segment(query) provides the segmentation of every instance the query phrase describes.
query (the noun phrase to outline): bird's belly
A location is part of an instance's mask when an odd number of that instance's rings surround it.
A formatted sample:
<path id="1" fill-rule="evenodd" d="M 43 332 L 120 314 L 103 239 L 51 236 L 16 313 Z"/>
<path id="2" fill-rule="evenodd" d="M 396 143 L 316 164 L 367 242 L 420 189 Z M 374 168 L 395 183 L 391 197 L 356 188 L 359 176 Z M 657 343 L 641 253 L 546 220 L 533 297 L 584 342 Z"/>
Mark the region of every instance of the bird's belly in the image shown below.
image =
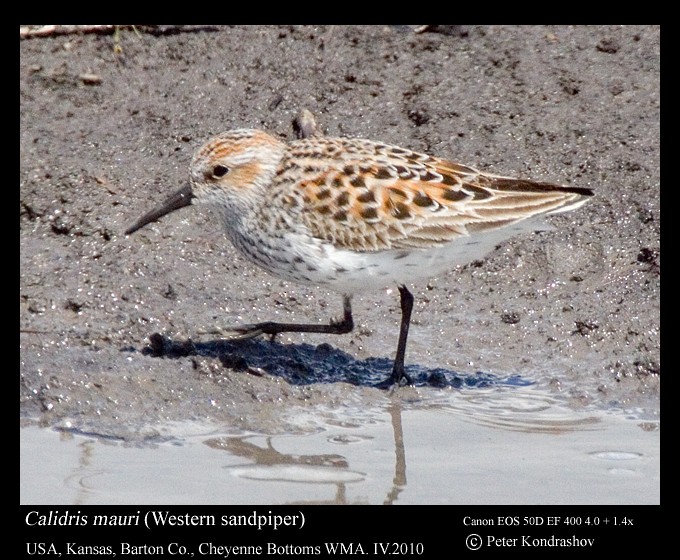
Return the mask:
<path id="1" fill-rule="evenodd" d="M 299 283 L 324 286 L 342 293 L 351 293 L 382 288 L 397 284 L 406 284 L 433 277 L 451 270 L 457 266 L 482 258 L 504 240 L 523 232 L 537 229 L 536 224 L 522 222 L 508 227 L 461 237 L 442 245 L 423 249 L 393 249 L 378 251 L 354 251 L 317 239 L 295 235 L 285 235 L 265 243 L 252 243 L 252 238 L 246 242 L 234 240 L 237 247 L 250 260 L 274 275 Z"/>

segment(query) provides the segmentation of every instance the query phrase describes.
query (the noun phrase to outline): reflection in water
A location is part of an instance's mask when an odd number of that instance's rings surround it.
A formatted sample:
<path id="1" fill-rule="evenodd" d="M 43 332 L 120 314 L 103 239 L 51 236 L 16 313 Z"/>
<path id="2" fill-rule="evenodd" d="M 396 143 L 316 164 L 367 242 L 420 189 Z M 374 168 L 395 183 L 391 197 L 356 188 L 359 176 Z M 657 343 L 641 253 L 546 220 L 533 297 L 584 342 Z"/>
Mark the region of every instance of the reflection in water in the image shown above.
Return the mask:
<path id="1" fill-rule="evenodd" d="M 404 442 L 401 413 L 402 411 L 401 403 L 394 401 L 387 407 L 391 417 L 394 435 L 395 449 L 395 472 L 392 489 L 383 503 L 387 505 L 391 505 L 395 503 L 400 493 L 406 487 L 406 466 Z"/>
<path id="2" fill-rule="evenodd" d="M 503 390 L 478 388 L 460 391 L 403 390 L 384 397 L 382 407 L 359 400 L 339 406 L 287 408 L 305 428 L 300 432 L 277 435 L 256 434 L 225 436 L 222 428 L 200 422 L 167 427 L 159 442 L 130 445 L 74 430 L 57 434 L 33 427 L 22 429 L 21 476 L 21 503 L 99 504 L 124 503 L 295 503 L 300 504 L 395 503 L 659 503 L 659 424 L 641 423 L 630 414 L 613 411 L 570 409 L 564 401 L 537 389 Z M 538 479 L 555 484 L 535 484 Z"/>
<path id="3" fill-rule="evenodd" d="M 658 497 L 658 430 L 615 412 L 569 408 L 567 401 L 535 387 L 495 387 L 452 390 L 406 389 L 383 395 L 382 403 L 344 400 L 342 405 L 285 409 L 303 429 L 297 433 L 224 435 L 223 429 L 201 423 L 171 426 L 150 445 L 128 445 L 73 428 L 62 430 L 60 447 L 52 447 L 38 430 L 21 432 L 36 439 L 22 443 L 22 499 L 34 503 L 46 502 L 45 497 L 59 490 L 54 502 L 79 504 L 92 503 L 280 503 L 313 504 L 380 503 L 513 503 L 656 503 Z M 549 480 L 559 472 L 559 485 L 535 485 L 536 479 Z M 44 485 L 55 477 L 56 472 L 64 486 Z M 634 483 L 620 484 L 623 476 Z"/>
<path id="4" fill-rule="evenodd" d="M 395 504 L 407 486 L 406 445 L 401 418 L 405 403 L 409 409 L 424 409 L 458 417 L 461 421 L 504 431 L 560 435 L 574 432 L 602 429 L 601 418 L 570 409 L 561 399 L 535 388 L 523 388 L 520 392 L 516 388 L 496 387 L 485 389 L 478 388 L 438 394 L 419 402 L 405 401 L 399 393 L 393 394 L 384 410 L 389 414 L 394 448 L 394 463 L 392 483 L 381 503 L 388 505 Z M 306 455 L 288 454 L 275 449 L 272 437 L 266 437 L 266 446 L 260 446 L 252 441 L 263 436 L 248 435 L 213 438 L 204 442 L 208 446 L 248 460 L 250 464 L 227 467 L 234 476 L 254 480 L 323 484 L 334 484 L 336 488 L 334 499 L 325 500 L 311 499 L 304 503 L 326 503 L 347 504 L 347 484 L 366 482 L 368 474 L 350 469 L 350 461 L 342 454 L 314 454 Z M 365 441 L 360 435 L 346 435 L 327 438 L 334 443 L 350 444 Z M 324 429 L 347 424 L 340 419 L 324 419 Z M 353 427 L 361 427 L 362 423 L 357 424 L 354 415 Z"/>
<path id="5" fill-rule="evenodd" d="M 348 460 L 340 454 L 326 454 L 302 455 L 282 453 L 274 448 L 271 437 L 266 437 L 266 447 L 260 447 L 249 440 L 259 436 L 228 436 L 208 439 L 204 442 L 209 448 L 226 451 L 232 455 L 248 459 L 252 464 L 227 467 L 231 473 L 239 477 L 253 480 L 336 484 L 336 492 L 333 500 L 311 500 L 304 503 L 324 504 L 322 503 L 347 504 L 346 484 L 365 481 L 366 474 L 350 470 Z M 406 463 L 401 414 L 402 410 L 402 403 L 394 399 L 386 410 L 390 413 L 395 449 L 395 462 L 393 484 L 382 503 L 391 504 L 396 502 L 400 493 L 406 486 Z M 352 439 L 335 438 L 336 442 L 351 443 Z"/>
<path id="6" fill-rule="evenodd" d="M 226 437 L 214 438 L 204 441 L 206 445 L 214 449 L 227 451 L 234 455 L 252 460 L 255 464 L 271 466 L 276 465 L 308 465 L 341 468 L 348 468 L 347 461 L 341 456 L 336 454 L 302 455 L 283 454 L 276 450 L 271 443 L 272 437 L 267 437 L 267 448 L 262 448 L 248 441 L 254 436 L 239 436 L 235 437 Z"/>
<path id="7" fill-rule="evenodd" d="M 328 483 L 337 485 L 334 499 L 328 501 L 314 500 L 315 504 L 347 504 L 345 483 L 363 480 L 365 474 L 348 471 L 348 462 L 343 456 L 335 454 L 301 455 L 281 453 L 272 446 L 272 437 L 266 437 L 267 446 L 263 448 L 249 441 L 253 436 L 211 438 L 203 443 L 214 449 L 226 451 L 236 456 L 245 458 L 255 463 L 251 465 L 228 467 L 232 474 L 244 478 L 258 480 L 315 483 Z"/>
<path id="8" fill-rule="evenodd" d="M 78 457 L 78 468 L 69 476 L 65 479 L 65 484 L 70 487 L 74 487 L 76 494 L 74 501 L 74 505 L 80 505 L 88 503 L 91 498 L 96 494 L 96 490 L 88 484 L 88 479 L 93 478 L 104 471 L 98 470 L 93 470 L 92 466 L 94 462 L 96 440 L 84 440 L 77 445 L 80 450 Z M 62 431 L 59 438 L 63 441 L 69 441 L 74 439 L 74 435 L 66 431 Z"/>

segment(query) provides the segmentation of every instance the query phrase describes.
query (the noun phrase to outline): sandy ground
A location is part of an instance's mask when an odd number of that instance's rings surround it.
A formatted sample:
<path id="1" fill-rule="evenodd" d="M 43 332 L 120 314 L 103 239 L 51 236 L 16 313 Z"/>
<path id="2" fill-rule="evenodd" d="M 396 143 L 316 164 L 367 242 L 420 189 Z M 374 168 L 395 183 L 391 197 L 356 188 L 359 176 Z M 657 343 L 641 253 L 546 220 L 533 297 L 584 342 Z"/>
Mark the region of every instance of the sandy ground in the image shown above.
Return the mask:
<path id="1" fill-rule="evenodd" d="M 484 259 L 413 287 L 416 303 L 407 357 L 420 386 L 400 390 L 400 398 L 414 402 L 424 394 L 480 376 L 536 382 L 565 397 L 575 406 L 659 409 L 660 220 L 659 207 L 660 31 L 658 27 L 436 27 L 419 34 L 406 27 L 240 27 L 121 30 L 117 38 L 107 34 L 68 35 L 20 40 L 20 400 L 22 417 L 49 426 L 69 425 L 82 432 L 133 439 L 151 437 L 164 422 L 206 419 L 237 428 L 270 433 L 296 429 L 281 412 L 293 407 L 380 404 L 387 394 L 373 387 L 394 355 L 400 315 L 395 287 L 354 299 L 355 331 L 346 336 L 293 335 L 241 344 L 225 343 L 197 332 L 215 325 L 268 320 L 324 322 L 341 311 L 339 295 L 284 282 L 257 269 L 235 253 L 210 215 L 187 208 L 130 237 L 122 234 L 127 226 L 185 182 L 192 152 L 210 135 L 236 127 L 259 127 L 283 138 L 293 138 L 291 122 L 302 107 L 313 111 L 325 135 L 367 137 L 439 155 L 495 173 L 592 188 L 597 197 L 576 212 L 551 218 L 552 231 L 526 235 L 503 244 Z"/>

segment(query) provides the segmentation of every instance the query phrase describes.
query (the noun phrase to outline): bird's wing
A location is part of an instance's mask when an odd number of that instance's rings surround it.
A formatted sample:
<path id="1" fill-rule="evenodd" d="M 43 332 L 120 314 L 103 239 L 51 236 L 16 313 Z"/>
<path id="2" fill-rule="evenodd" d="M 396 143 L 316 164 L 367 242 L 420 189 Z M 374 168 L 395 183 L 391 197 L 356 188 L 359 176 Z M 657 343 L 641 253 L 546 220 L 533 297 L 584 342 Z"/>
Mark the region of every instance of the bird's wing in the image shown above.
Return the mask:
<path id="1" fill-rule="evenodd" d="M 305 151 L 307 144 L 302 141 L 291 169 L 296 173 L 295 189 L 303 209 L 301 219 L 314 236 L 332 242 L 337 246 L 362 251 L 372 251 L 440 246 L 458 238 L 478 232 L 501 228 L 538 215 L 570 210 L 582 204 L 593 193 L 588 189 L 561 186 L 486 174 L 467 166 L 388 145 L 362 140 L 327 139 L 328 146 L 320 151 L 318 138 L 310 149 Z"/>

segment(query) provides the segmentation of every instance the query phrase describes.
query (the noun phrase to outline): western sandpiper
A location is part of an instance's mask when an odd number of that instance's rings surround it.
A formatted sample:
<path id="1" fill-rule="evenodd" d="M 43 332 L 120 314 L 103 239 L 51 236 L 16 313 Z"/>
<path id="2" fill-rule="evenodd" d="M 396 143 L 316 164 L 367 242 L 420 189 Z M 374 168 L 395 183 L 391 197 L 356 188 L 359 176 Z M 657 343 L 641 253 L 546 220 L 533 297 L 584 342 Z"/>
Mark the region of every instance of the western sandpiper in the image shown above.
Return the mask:
<path id="1" fill-rule="evenodd" d="M 258 129 L 237 129 L 217 135 L 197 150 L 190 165 L 190 183 L 170 196 L 162 205 L 143 216 L 124 233 L 130 234 L 169 213 L 191 204 L 208 204 L 217 210 L 230 242 L 247 258 L 272 274 L 296 282 L 327 287 L 343 294 L 343 317 L 326 325 L 267 322 L 226 328 L 221 331 L 237 338 L 292 332 L 344 334 L 353 330 L 351 297 L 355 292 L 397 284 L 400 295 L 402 319 L 392 374 L 383 386 L 412 382 L 403 367 L 413 299 L 405 284 L 437 275 L 456 266 L 480 258 L 506 238 L 535 228 L 538 216 L 572 210 L 583 204 L 594 192 L 586 188 L 564 186 L 487 174 L 465 165 L 370 140 L 312 136 L 286 143 Z"/>

